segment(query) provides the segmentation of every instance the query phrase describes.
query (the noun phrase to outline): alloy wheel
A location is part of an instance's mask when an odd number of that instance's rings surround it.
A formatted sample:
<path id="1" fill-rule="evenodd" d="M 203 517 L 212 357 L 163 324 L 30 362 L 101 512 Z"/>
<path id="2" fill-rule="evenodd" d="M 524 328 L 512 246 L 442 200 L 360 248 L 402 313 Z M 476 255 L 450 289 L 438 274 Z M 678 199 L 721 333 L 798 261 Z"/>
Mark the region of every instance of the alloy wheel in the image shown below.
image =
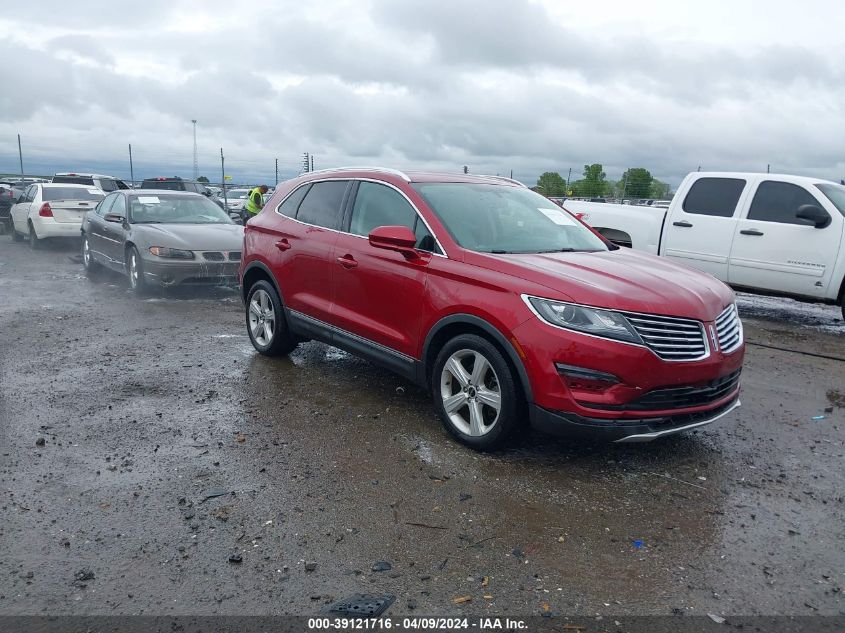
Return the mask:
<path id="1" fill-rule="evenodd" d="M 138 268 L 137 257 L 134 251 L 131 251 L 129 257 L 129 276 L 130 286 L 134 289 L 138 287 L 139 277 L 139 272 Z"/>
<path id="2" fill-rule="evenodd" d="M 83 263 L 86 268 L 90 266 L 91 260 L 90 249 L 88 240 L 87 236 L 83 238 L 83 248 L 82 246 L 83 254 Z"/>
<path id="3" fill-rule="evenodd" d="M 251 296 L 249 307 L 249 323 L 250 331 L 255 341 L 262 346 L 268 346 L 272 342 L 275 331 L 276 319 L 272 300 L 268 293 L 263 289 L 259 289 Z"/>
<path id="4" fill-rule="evenodd" d="M 440 379 L 440 391 L 445 411 L 453 425 L 460 431 L 466 435 L 477 437 L 487 434 L 494 428 L 498 421 L 502 406 L 502 399 L 499 379 L 489 360 L 479 352 L 468 348 L 453 353 L 443 367 Z"/>

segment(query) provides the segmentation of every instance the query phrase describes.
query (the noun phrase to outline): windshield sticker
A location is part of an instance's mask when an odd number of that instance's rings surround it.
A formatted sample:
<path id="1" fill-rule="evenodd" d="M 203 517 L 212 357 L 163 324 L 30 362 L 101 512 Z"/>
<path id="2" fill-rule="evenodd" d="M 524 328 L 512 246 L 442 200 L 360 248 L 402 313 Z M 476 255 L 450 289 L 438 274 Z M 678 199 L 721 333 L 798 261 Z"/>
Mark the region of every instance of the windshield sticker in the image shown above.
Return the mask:
<path id="1" fill-rule="evenodd" d="M 156 204 L 160 203 L 159 197 L 155 196 L 139 196 L 138 201 L 142 204 Z"/>
<path id="2" fill-rule="evenodd" d="M 566 212 L 561 209 L 555 209 L 539 208 L 537 209 L 556 224 L 566 226 L 571 226 L 576 225 L 574 221 Z"/>

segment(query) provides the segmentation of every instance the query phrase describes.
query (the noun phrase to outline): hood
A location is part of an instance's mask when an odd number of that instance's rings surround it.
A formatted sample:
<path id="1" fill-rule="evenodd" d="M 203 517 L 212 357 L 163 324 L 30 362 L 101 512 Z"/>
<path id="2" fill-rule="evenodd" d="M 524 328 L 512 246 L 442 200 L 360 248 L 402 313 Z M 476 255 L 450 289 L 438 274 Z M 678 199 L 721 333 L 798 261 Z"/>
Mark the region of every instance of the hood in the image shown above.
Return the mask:
<path id="1" fill-rule="evenodd" d="M 241 208 L 245 205 L 246 201 L 245 199 L 229 199 L 228 204 L 229 208 L 235 208 L 237 209 Z"/>
<path id="2" fill-rule="evenodd" d="M 161 246 L 189 250 L 197 250 L 238 251 L 242 249 L 244 230 L 242 226 L 234 224 L 142 224 L 144 225 L 133 225 L 134 240 L 146 242 L 146 246 Z"/>
<path id="3" fill-rule="evenodd" d="M 621 310 L 690 318 L 706 321 L 714 320 L 725 307 L 734 301 L 733 292 L 724 284 L 710 275 L 666 259 L 624 248 L 613 251 L 537 254 L 484 255 L 485 259 L 495 257 L 499 262 L 509 264 L 508 273 L 547 287 L 555 292 L 547 294 L 547 298 L 558 298 L 586 305 Z"/>

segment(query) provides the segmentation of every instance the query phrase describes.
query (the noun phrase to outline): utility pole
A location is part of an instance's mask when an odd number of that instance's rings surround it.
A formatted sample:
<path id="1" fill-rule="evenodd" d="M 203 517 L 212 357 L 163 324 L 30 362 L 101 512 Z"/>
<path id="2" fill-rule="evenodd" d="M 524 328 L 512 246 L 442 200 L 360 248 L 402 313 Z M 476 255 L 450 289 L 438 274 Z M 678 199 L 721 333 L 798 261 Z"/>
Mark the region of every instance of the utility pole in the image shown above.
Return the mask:
<path id="1" fill-rule="evenodd" d="M 275 161 L 275 177 L 274 186 L 278 184 L 279 180 L 278 171 L 278 158 L 276 158 Z"/>
<path id="2" fill-rule="evenodd" d="M 224 199 L 224 205 L 227 215 L 229 211 L 226 189 L 225 166 L 223 151 L 223 149 L 221 146 L 220 150 L 221 164 L 221 180 Z"/>
<path id="3" fill-rule="evenodd" d="M 310 155 L 310 171 L 314 172 L 314 159 L 313 155 Z"/>
<path id="4" fill-rule="evenodd" d="M 510 169 L 510 178 L 513 179 L 513 171 L 514 170 Z"/>
<path id="5" fill-rule="evenodd" d="M 197 120 L 193 119 L 192 121 L 193 127 L 193 178 L 195 182 L 199 176 L 198 167 L 198 154 L 197 149 L 196 126 Z"/>
<path id="6" fill-rule="evenodd" d="M 128 147 L 129 147 L 129 151 L 130 173 L 130 179 L 132 183 L 132 187 L 134 188 L 134 174 L 132 154 L 132 151 L 131 142 Z"/>
<path id="7" fill-rule="evenodd" d="M 302 173 L 306 173 L 310 171 L 310 160 L 309 155 L 306 151 L 303 155 L 302 172 Z"/>
<path id="8" fill-rule="evenodd" d="M 770 164 L 767 164 L 767 173 L 770 173 Z"/>
<path id="9" fill-rule="evenodd" d="M 468 166 L 464 165 L 466 166 L 463 166 L 463 172 L 464 174 L 468 174 Z"/>
<path id="10" fill-rule="evenodd" d="M 566 185 L 567 193 L 570 189 L 570 185 L 572 170 L 571 166 L 569 169 L 567 180 L 566 182 L 568 183 Z"/>
<path id="11" fill-rule="evenodd" d="M 17 136 L 19 151 L 19 155 L 20 167 L 22 181 L 24 178 L 24 171 L 22 159 L 21 138 L 19 133 Z"/>
<path id="12" fill-rule="evenodd" d="M 629 174 L 629 170 L 626 170 L 625 175 L 625 177 L 623 183 L 623 188 L 621 197 L 624 201 L 626 189 L 627 189 L 627 181 Z"/>

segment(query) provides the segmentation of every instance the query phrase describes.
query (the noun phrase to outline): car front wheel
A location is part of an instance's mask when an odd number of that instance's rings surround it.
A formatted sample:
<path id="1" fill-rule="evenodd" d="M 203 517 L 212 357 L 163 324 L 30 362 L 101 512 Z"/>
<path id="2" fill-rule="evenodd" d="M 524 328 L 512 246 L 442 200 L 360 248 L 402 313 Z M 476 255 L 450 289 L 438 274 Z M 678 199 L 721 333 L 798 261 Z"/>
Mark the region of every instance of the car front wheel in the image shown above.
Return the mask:
<path id="1" fill-rule="evenodd" d="M 431 389 L 435 405 L 447 431 L 463 444 L 480 451 L 489 451 L 503 448 L 524 424 L 524 407 L 512 370 L 498 349 L 486 339 L 472 334 L 464 334 L 451 339 L 440 351 L 435 362 L 431 378 Z"/>
<path id="2" fill-rule="evenodd" d="M 129 280 L 130 287 L 135 293 L 140 295 L 145 293 L 148 287 L 144 278 L 143 265 L 140 255 L 136 247 L 132 246 L 127 250 L 126 257 L 126 263 L 127 273 Z"/>
<path id="3" fill-rule="evenodd" d="M 275 356 L 288 354 L 295 349 L 298 343 L 297 339 L 291 335 L 288 329 L 279 295 L 271 283 L 265 280 L 259 280 L 250 287 L 246 304 L 246 323 L 249 336 L 254 348 L 260 353 L 266 356 Z"/>
<path id="4" fill-rule="evenodd" d="M 84 268 L 87 273 L 96 273 L 100 268 L 100 264 L 95 261 L 91 252 L 89 240 L 87 234 L 83 234 L 82 245 L 82 259 Z"/>

